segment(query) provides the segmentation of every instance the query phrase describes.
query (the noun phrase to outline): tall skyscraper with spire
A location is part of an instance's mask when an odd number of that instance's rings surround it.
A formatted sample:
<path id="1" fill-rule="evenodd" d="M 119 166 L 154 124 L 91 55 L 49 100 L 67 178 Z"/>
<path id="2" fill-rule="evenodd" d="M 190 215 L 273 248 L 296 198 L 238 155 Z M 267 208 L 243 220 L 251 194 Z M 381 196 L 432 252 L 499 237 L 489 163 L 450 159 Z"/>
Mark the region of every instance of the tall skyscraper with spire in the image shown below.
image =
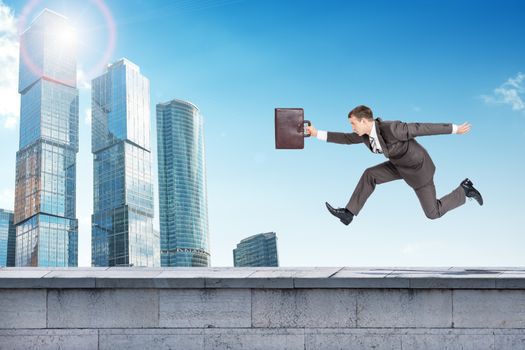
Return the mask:
<path id="1" fill-rule="evenodd" d="M 160 265 L 159 240 L 153 229 L 154 205 L 151 169 L 150 132 L 150 99 L 148 79 L 141 74 L 138 66 L 124 58 L 106 67 L 106 72 L 92 81 L 92 152 L 94 156 L 94 213 L 92 217 L 92 266 L 145 266 L 154 267 Z"/>
<path id="2" fill-rule="evenodd" d="M 161 266 L 182 266 L 205 267 L 210 265 L 207 195 L 205 161 L 205 149 L 203 119 L 197 107 L 192 103 L 180 100 L 173 100 L 168 102 L 157 104 L 158 178 L 159 184 L 161 259 Z"/>
<path id="3" fill-rule="evenodd" d="M 19 150 L 16 155 L 16 179 L 14 223 L 16 227 L 16 266 L 77 266 L 78 224 L 75 207 L 76 197 L 76 154 L 78 150 L 78 90 L 76 86 L 76 52 L 73 28 L 66 17 L 46 9 L 39 14 L 20 38 L 19 91 L 21 98 Z"/>

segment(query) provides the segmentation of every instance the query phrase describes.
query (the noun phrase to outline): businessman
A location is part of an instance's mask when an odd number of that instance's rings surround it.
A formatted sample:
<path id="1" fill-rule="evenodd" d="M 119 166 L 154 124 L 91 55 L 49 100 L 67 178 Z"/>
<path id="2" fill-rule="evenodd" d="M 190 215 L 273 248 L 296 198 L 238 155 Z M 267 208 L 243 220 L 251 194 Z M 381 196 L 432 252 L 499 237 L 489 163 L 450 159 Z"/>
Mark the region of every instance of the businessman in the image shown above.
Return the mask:
<path id="1" fill-rule="evenodd" d="M 379 118 L 374 119 L 371 109 L 362 105 L 355 108 L 347 115 L 354 133 L 329 132 L 318 130 L 312 125 L 307 128 L 307 133 L 321 140 L 341 144 L 357 144 L 362 143 L 373 153 L 387 157 L 387 161 L 365 170 L 345 208 L 334 208 L 326 202 L 327 210 L 347 226 L 361 210 L 377 185 L 396 180 L 403 179 L 415 192 L 426 216 L 430 219 L 437 219 L 449 211 L 464 204 L 467 197 L 475 199 L 482 206 L 483 200 L 480 192 L 473 187 L 473 183 L 468 178 L 462 181 L 459 186 L 450 193 L 440 199 L 436 199 L 436 192 L 433 178 L 435 171 L 435 166 L 426 150 L 414 139 L 419 136 L 446 134 L 464 134 L 470 132 L 471 124 L 465 123 L 460 125 L 436 123 L 406 123 L 399 121 L 384 121 Z"/>

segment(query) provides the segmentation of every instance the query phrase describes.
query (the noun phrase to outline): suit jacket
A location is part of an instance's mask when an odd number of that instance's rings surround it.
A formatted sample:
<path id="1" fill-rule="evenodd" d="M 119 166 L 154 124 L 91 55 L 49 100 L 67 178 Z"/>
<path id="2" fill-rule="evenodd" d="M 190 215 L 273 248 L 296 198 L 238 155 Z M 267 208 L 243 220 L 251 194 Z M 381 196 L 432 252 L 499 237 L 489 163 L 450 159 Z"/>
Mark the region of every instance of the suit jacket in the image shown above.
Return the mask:
<path id="1" fill-rule="evenodd" d="M 452 133 L 452 123 L 406 123 L 399 121 L 384 121 L 379 118 L 375 120 L 376 131 L 383 153 L 397 169 L 402 177 L 411 187 L 416 189 L 425 185 L 432 179 L 435 171 L 435 165 L 427 152 L 415 139 L 415 137 L 429 135 L 448 134 Z M 366 147 L 372 151 L 368 135 L 359 136 L 357 133 L 350 133 L 328 132 L 327 137 L 328 142 L 343 144 L 353 144 L 364 143 Z"/>

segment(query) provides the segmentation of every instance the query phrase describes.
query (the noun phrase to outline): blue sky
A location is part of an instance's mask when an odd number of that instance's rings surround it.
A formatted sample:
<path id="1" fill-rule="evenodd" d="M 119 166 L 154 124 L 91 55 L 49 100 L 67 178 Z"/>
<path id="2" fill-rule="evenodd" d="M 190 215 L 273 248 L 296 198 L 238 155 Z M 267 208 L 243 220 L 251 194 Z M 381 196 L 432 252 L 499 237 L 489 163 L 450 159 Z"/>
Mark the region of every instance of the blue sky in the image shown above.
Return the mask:
<path id="1" fill-rule="evenodd" d="M 381 1 L 359 2 L 335 1 L 204 1 L 136 1 L 105 1 L 116 27 L 116 45 L 110 53 L 111 62 L 125 56 L 138 65 L 151 84 L 151 119 L 155 127 L 155 104 L 175 98 L 190 100 L 199 107 L 205 119 L 206 150 L 212 266 L 232 266 L 232 249 L 243 237 L 262 232 L 277 231 L 280 266 L 504 266 L 525 265 L 525 230 L 522 225 L 525 167 L 522 151 L 525 147 L 525 24 L 525 3 L 518 1 Z M 469 122 L 474 126 L 470 134 L 419 138 L 437 165 L 435 180 L 438 197 L 447 194 L 468 176 L 485 197 L 483 208 L 472 201 L 437 220 L 427 220 L 412 189 L 402 181 L 379 185 L 359 216 L 348 227 L 331 217 L 324 207 L 324 201 L 344 207 L 364 169 L 386 160 L 369 152 L 363 145 L 343 146 L 307 139 L 304 151 L 274 150 L 273 111 L 275 107 L 304 107 L 306 116 L 318 129 L 351 132 L 346 115 L 357 104 L 368 104 L 382 119 L 397 119 L 409 122 Z M 31 19 L 45 6 L 70 18 L 77 28 L 80 99 L 80 150 L 77 160 L 78 171 L 77 214 L 80 222 L 79 265 L 90 264 L 90 217 L 92 210 L 92 155 L 90 151 L 90 78 L 102 72 L 96 65 L 107 51 L 109 31 L 97 1 L 41 1 L 32 1 Z M 15 153 L 18 148 L 17 40 L 16 25 L 28 1 L 2 1 L 0 7 L 0 51 L 7 53 L 0 58 L 0 155 L 3 170 L 0 174 L 0 207 L 13 208 Z M 156 130 L 152 127 L 152 150 L 156 160 Z"/>

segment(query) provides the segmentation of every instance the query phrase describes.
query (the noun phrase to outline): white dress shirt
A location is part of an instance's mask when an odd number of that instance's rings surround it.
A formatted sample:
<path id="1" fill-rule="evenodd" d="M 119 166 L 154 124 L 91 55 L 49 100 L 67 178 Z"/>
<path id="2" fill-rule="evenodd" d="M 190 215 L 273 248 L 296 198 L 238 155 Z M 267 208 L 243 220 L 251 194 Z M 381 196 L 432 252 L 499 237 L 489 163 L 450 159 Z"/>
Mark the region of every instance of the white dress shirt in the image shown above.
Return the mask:
<path id="1" fill-rule="evenodd" d="M 382 148 L 378 139 L 375 123 L 374 124 L 373 122 L 372 127 L 369 137 L 370 139 L 370 143 L 372 147 L 372 149 L 374 153 L 383 153 Z M 372 143 L 372 138 L 375 141 L 373 142 Z M 374 146 L 375 143 L 375 148 Z"/>

